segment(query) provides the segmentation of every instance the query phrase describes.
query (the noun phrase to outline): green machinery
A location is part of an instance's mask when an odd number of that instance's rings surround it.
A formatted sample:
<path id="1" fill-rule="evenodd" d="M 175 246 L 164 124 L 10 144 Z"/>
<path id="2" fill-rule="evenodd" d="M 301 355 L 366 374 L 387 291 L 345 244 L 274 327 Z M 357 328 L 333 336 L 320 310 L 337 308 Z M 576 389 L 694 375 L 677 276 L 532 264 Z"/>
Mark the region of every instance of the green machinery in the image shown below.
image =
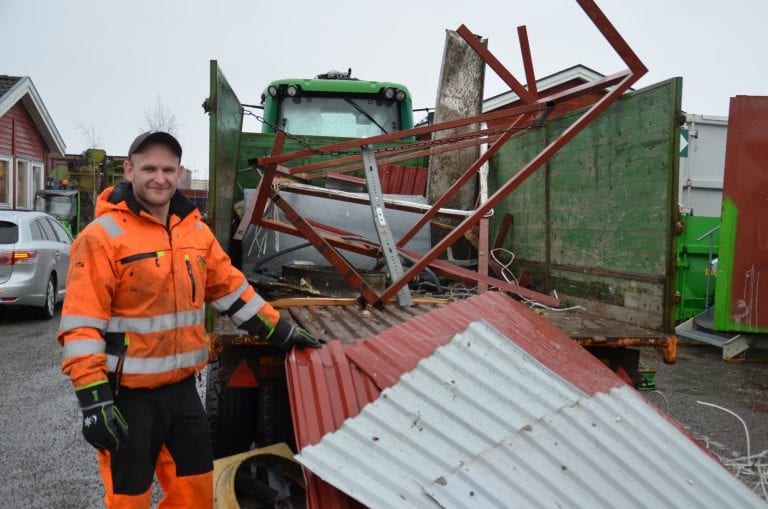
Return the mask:
<path id="1" fill-rule="evenodd" d="M 61 202 L 65 200 L 65 195 L 60 193 L 46 196 L 49 192 L 62 190 L 77 191 L 78 226 L 73 229 L 73 235 L 94 219 L 96 198 L 102 190 L 121 181 L 123 177 L 122 159 L 109 157 L 103 149 L 88 149 L 79 156 L 69 156 L 64 160 L 55 165 L 50 174 L 45 190 L 40 191 L 42 201 L 40 210 L 46 210 L 45 201 L 57 200 Z M 56 205 L 48 204 L 48 208 L 55 208 L 58 212 L 65 206 L 62 202 Z"/>
<path id="2" fill-rule="evenodd" d="M 714 303 L 715 281 L 715 272 L 712 268 L 712 263 L 718 258 L 720 217 L 683 215 L 680 220 L 681 233 L 677 240 L 677 276 L 676 281 L 678 302 L 676 308 L 676 321 L 681 322 L 699 314 Z"/>
<path id="3" fill-rule="evenodd" d="M 264 111 L 262 133 L 275 133 L 278 128 L 294 135 L 335 136 L 358 138 L 413 128 L 412 103 L 407 87 L 396 83 L 359 80 L 351 77 L 351 69 L 344 73 L 334 71 L 319 75 L 312 79 L 287 79 L 272 81 L 262 93 L 262 103 Z"/>
<path id="4" fill-rule="evenodd" d="M 35 197 L 35 210 L 46 212 L 52 216 L 74 237 L 79 233 L 81 226 L 80 194 L 78 190 L 70 188 L 61 188 L 59 189 L 46 189 L 37 191 Z"/>

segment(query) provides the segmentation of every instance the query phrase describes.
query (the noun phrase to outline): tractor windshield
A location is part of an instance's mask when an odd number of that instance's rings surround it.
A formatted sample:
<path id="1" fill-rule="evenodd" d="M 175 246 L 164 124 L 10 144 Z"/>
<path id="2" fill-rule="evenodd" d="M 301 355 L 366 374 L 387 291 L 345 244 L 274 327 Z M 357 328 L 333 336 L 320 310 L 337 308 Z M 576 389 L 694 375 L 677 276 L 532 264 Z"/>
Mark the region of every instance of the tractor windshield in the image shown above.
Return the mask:
<path id="1" fill-rule="evenodd" d="M 52 195 L 48 195 L 44 197 L 38 197 L 38 199 L 42 201 L 42 207 L 38 206 L 35 208 L 38 210 L 42 210 L 51 215 L 58 218 L 69 218 L 73 213 L 73 198 L 70 196 Z"/>
<path id="2" fill-rule="evenodd" d="M 380 97 L 350 96 L 318 96 L 304 95 L 299 97 L 284 97 L 281 102 L 279 113 L 279 127 L 291 134 L 298 135 L 331 136 L 359 138 L 392 132 L 400 129 L 399 105 L 397 101 L 384 99 Z"/>

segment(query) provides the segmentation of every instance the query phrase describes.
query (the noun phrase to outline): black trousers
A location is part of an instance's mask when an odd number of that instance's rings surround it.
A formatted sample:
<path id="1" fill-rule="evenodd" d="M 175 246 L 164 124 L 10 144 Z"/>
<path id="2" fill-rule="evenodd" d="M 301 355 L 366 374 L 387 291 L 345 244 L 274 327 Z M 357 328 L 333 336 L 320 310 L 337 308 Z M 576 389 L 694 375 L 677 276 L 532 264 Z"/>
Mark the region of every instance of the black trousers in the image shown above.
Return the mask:
<path id="1" fill-rule="evenodd" d="M 197 391 L 194 375 L 177 383 L 153 389 L 132 389 L 120 387 L 115 404 L 127 422 L 129 436 L 126 449 L 114 452 L 110 456 L 110 464 L 114 494 L 137 495 L 146 492 L 151 486 L 158 456 L 164 444 L 175 464 L 177 478 L 206 473 L 213 470 L 212 452 L 207 419 Z"/>

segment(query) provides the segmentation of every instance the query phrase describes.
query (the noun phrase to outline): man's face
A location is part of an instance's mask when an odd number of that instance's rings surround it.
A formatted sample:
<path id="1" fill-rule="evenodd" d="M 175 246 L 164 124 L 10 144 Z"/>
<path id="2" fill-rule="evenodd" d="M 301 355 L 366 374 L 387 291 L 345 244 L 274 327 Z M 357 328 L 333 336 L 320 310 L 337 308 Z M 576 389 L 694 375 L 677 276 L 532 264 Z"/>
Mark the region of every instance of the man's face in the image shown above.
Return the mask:
<path id="1" fill-rule="evenodd" d="M 130 159 L 124 163 L 124 173 L 126 180 L 132 184 L 134 194 L 138 201 L 151 212 L 167 205 L 174 194 L 184 169 L 180 164 L 179 158 L 166 146 L 162 144 L 153 144 L 144 148 L 142 152 L 133 154 Z"/>

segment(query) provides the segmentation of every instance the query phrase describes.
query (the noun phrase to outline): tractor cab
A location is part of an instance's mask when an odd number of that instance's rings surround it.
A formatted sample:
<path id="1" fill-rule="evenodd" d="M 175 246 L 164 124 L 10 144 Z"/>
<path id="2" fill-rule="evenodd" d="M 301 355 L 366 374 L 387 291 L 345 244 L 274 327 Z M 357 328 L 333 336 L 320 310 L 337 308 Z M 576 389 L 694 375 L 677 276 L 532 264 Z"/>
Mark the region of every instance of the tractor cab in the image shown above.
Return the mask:
<path id="1" fill-rule="evenodd" d="M 80 202 L 79 191 L 74 189 L 45 189 L 36 191 L 35 200 L 35 210 L 46 212 L 52 216 L 74 237 L 79 233 L 80 227 Z"/>
<path id="2" fill-rule="evenodd" d="M 407 88 L 399 83 L 358 80 L 351 77 L 351 69 L 345 73 L 334 71 L 319 75 L 312 79 L 284 79 L 271 82 L 262 93 L 262 105 L 264 112 L 262 132 L 273 133 L 279 130 L 298 135 L 351 137 L 355 138 L 375 136 L 413 127 L 411 96 Z"/>

